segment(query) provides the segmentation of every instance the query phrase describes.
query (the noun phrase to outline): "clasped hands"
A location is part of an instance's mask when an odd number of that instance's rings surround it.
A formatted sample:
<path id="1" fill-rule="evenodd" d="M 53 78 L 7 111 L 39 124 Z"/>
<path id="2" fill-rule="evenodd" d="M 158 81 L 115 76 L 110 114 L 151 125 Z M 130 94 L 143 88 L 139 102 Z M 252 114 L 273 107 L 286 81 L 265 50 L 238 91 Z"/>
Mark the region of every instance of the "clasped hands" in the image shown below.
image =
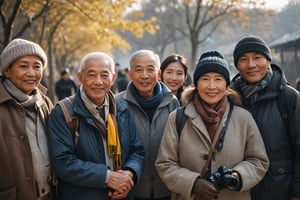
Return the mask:
<path id="1" fill-rule="evenodd" d="M 122 199 L 126 197 L 134 185 L 133 179 L 133 175 L 130 171 L 126 170 L 120 170 L 116 171 L 111 171 L 108 179 L 107 186 L 109 188 L 110 188 L 108 195 L 112 200 L 115 199 Z"/>

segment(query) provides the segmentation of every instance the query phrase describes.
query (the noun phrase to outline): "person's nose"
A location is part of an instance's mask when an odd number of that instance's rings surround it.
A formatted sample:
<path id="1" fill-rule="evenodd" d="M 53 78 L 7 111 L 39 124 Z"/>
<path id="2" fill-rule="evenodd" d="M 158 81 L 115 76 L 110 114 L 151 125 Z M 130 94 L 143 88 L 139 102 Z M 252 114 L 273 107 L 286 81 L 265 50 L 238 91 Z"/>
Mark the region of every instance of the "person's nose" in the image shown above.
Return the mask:
<path id="1" fill-rule="evenodd" d="M 27 74 L 29 76 L 34 76 L 35 74 L 35 69 L 34 71 L 33 67 L 28 67 L 26 75 Z"/>
<path id="2" fill-rule="evenodd" d="M 103 82 L 103 81 L 100 75 L 98 75 L 97 77 L 96 75 L 96 79 L 95 83 L 100 84 L 104 83 Z"/>
<path id="3" fill-rule="evenodd" d="M 215 82 L 212 80 L 210 81 L 209 82 L 208 88 L 210 89 L 214 89 L 215 87 Z"/>
<path id="4" fill-rule="evenodd" d="M 177 79 L 177 74 L 175 73 L 173 73 L 171 77 L 174 81 L 175 80 Z"/>
<path id="5" fill-rule="evenodd" d="M 147 70 L 145 70 L 147 69 L 143 70 L 142 75 L 143 78 L 148 78 L 149 76 Z"/>
<path id="6" fill-rule="evenodd" d="M 249 61 L 249 67 L 255 67 L 256 65 L 256 61 L 254 59 L 250 58 Z"/>

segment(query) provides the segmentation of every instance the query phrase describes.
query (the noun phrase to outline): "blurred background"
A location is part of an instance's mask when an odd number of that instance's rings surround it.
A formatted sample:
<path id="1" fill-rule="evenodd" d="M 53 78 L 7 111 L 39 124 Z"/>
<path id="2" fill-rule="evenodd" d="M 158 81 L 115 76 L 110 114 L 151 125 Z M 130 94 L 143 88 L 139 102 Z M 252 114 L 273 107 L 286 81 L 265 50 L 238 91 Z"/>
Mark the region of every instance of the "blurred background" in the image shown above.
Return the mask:
<path id="1" fill-rule="evenodd" d="M 275 0 L 0 0 L 0 52 L 13 39 L 19 37 L 39 43 L 45 50 L 48 56 L 49 64 L 43 80 L 48 88 L 48 95 L 53 101 L 55 97 L 54 88 L 55 83 L 60 77 L 60 72 L 66 68 L 70 69 L 70 77 L 76 81 L 76 74 L 80 59 L 87 53 L 93 51 L 103 51 L 111 55 L 122 69 L 129 67 L 129 57 L 131 53 L 139 49 L 147 49 L 152 50 L 158 54 L 162 60 L 172 53 L 183 54 L 189 61 L 190 73 L 193 73 L 195 63 L 202 52 L 206 50 L 215 49 L 222 51 L 230 65 L 232 77 L 237 72 L 233 64 L 232 53 L 235 45 L 240 38 L 248 34 L 256 34 L 263 38 L 271 47 L 273 56 L 273 62 L 277 64 L 283 69 L 290 84 L 294 86 L 300 77 L 300 68 L 298 67 L 300 59 L 300 0 L 281 1 Z"/>

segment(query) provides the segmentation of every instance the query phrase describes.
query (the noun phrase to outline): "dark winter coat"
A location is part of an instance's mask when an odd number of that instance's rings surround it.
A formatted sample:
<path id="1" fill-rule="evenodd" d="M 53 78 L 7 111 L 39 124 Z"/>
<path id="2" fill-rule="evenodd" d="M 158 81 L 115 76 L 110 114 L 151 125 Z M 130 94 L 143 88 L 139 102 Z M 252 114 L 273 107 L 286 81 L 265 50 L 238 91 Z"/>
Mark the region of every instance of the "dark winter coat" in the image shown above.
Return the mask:
<path id="1" fill-rule="evenodd" d="M 92 116 L 85 107 L 78 91 L 75 97 L 73 109 L 73 113 L 78 117 L 78 129 L 79 136 L 77 145 L 75 145 L 74 138 L 66 123 L 60 106 L 56 105 L 50 115 L 48 124 L 49 136 L 49 142 L 50 158 L 56 173 L 59 179 L 59 199 L 66 200 L 100 200 L 108 200 L 108 189 L 105 185 L 105 181 L 107 172 L 107 168 L 101 130 L 98 128 Z M 122 153 L 122 165 L 123 169 L 132 171 L 135 177 L 136 184 L 140 179 L 143 168 L 144 149 L 134 124 L 131 120 L 130 113 L 125 110 L 121 107 L 118 111 L 117 116 L 118 127 Z M 115 114 L 115 109 L 111 108 L 115 106 L 115 99 L 110 94 L 110 112 Z"/>
<path id="2" fill-rule="evenodd" d="M 300 96 L 297 90 L 288 85 L 283 73 L 281 69 L 272 63 L 273 76 L 270 85 L 263 89 L 259 95 L 253 107 L 247 108 L 252 114 L 259 128 L 266 147 L 267 153 L 270 160 L 270 167 L 266 175 L 260 184 L 252 190 L 253 200 L 263 200 L 267 199 L 286 200 L 292 196 L 300 197 L 300 128 L 299 124 L 300 120 Z M 279 95 L 284 95 L 285 103 L 288 119 L 288 123 L 286 127 L 278 107 L 277 99 Z M 238 74 L 232 81 L 232 87 L 235 87 L 235 81 L 241 76 Z"/>
<path id="3" fill-rule="evenodd" d="M 63 98 L 68 97 L 72 95 L 72 90 L 74 94 L 75 93 L 76 93 L 78 89 L 78 87 L 75 82 L 71 79 L 65 80 L 63 79 L 59 79 L 55 84 L 55 93 L 57 96 L 58 100 L 65 99 Z"/>

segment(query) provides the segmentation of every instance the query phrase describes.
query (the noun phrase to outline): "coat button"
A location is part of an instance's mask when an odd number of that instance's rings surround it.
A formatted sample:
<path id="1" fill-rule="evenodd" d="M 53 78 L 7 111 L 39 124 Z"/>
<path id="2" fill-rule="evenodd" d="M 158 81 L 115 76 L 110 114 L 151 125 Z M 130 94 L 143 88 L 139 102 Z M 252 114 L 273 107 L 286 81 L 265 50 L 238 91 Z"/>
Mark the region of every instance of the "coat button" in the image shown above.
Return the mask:
<path id="1" fill-rule="evenodd" d="M 31 177 L 26 177 L 27 182 L 28 181 L 31 181 Z"/>
<path id="2" fill-rule="evenodd" d="M 25 137 L 23 136 L 25 135 L 21 135 L 20 138 L 22 140 L 24 140 Z"/>
<path id="3" fill-rule="evenodd" d="M 206 154 L 202 156 L 204 157 L 203 158 L 204 160 L 208 160 L 208 155 Z"/>
<path id="4" fill-rule="evenodd" d="M 285 170 L 283 169 L 285 168 L 279 168 L 278 170 L 280 174 L 283 174 Z"/>

